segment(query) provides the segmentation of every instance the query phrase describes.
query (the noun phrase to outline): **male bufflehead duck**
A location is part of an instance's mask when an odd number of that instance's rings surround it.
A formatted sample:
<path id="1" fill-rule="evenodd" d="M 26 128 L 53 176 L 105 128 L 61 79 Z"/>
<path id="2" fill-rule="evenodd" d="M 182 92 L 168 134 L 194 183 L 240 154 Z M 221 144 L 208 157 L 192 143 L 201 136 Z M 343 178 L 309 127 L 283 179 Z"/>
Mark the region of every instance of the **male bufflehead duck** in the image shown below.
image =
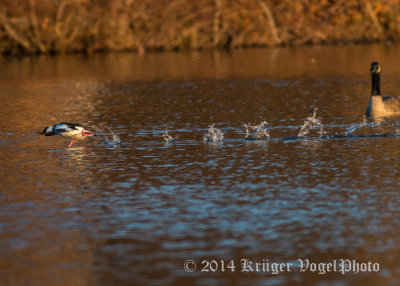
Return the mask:
<path id="1" fill-rule="evenodd" d="M 72 146 L 75 141 L 78 140 L 82 140 L 86 139 L 86 138 L 94 135 L 94 133 L 90 131 L 86 130 L 85 130 L 83 126 L 79 124 L 64 123 L 60 123 L 45 128 L 41 134 L 45 136 L 59 135 L 63 137 L 71 139 L 71 141 L 68 145 L 68 146 Z"/>
<path id="2" fill-rule="evenodd" d="M 399 116 L 400 116 L 400 96 L 381 96 L 380 87 L 380 76 L 381 68 L 378 62 L 372 62 L 370 70 L 372 78 L 372 87 L 371 94 L 369 102 L 365 115 L 369 117 Z"/>

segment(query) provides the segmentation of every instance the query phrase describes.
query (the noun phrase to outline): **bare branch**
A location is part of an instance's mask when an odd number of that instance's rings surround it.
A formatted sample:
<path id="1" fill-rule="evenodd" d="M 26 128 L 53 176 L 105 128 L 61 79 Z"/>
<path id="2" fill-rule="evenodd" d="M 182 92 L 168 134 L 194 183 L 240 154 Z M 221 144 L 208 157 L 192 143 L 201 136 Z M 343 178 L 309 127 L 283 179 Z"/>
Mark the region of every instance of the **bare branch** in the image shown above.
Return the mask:
<path id="1" fill-rule="evenodd" d="M 6 31 L 9 37 L 10 37 L 18 43 L 25 49 L 29 51 L 32 51 L 33 49 L 31 44 L 29 40 L 22 35 L 17 32 L 10 24 L 8 20 L 4 14 L 2 13 L 0 13 L 0 23 L 2 24 Z"/>
<path id="2" fill-rule="evenodd" d="M 30 0 L 30 13 L 32 25 L 34 30 L 35 40 L 41 52 L 46 52 L 47 49 L 46 48 L 42 43 L 39 31 L 35 9 L 35 4 L 36 6 L 35 0 Z"/>
<path id="3" fill-rule="evenodd" d="M 380 24 L 372 7 L 370 0 L 366 0 L 364 1 L 365 7 L 366 9 L 377 30 L 378 32 L 381 36 L 384 35 L 384 32 L 381 25 Z"/>
<path id="4" fill-rule="evenodd" d="M 272 36 L 275 43 L 280 44 L 281 42 L 281 41 L 278 35 L 274 19 L 272 14 L 266 3 L 262 0 L 257 0 L 260 6 L 267 18 L 271 31 Z"/>

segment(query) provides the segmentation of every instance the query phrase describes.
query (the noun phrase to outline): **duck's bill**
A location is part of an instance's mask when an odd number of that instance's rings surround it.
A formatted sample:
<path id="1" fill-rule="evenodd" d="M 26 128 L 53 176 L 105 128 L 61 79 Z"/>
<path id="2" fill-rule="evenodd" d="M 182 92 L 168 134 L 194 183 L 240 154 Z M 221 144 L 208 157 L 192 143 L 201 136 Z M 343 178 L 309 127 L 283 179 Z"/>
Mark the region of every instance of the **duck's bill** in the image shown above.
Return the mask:
<path id="1" fill-rule="evenodd" d="M 82 131 L 82 136 L 92 136 L 95 134 L 93 132 L 87 131 Z"/>

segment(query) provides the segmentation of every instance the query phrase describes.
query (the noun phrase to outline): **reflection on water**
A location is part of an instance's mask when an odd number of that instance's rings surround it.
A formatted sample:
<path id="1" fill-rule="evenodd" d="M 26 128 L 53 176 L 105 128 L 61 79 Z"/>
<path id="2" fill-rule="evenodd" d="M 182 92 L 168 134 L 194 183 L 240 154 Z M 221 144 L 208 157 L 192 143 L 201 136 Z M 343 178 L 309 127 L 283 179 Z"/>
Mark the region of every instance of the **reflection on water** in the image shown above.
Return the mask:
<path id="1" fill-rule="evenodd" d="M 400 176 L 397 159 L 400 154 L 399 122 L 395 117 L 378 123 L 363 117 L 370 93 L 369 64 L 374 59 L 382 63 L 382 90 L 384 94 L 397 94 L 400 69 L 395 54 L 399 47 L 367 46 L 289 48 L 225 52 L 206 52 L 136 55 L 124 54 L 2 59 L 0 97 L 3 103 L 0 107 L 0 241 L 2 246 L 0 260 L 0 285 L 328 285 L 400 284 L 399 248 L 400 210 L 397 188 Z M 380 264 L 380 272 L 353 274 L 301 272 L 297 269 L 282 273 L 201 272 L 202 260 L 234 261 L 238 267 L 242 258 L 259 261 L 295 263 L 299 258 L 317 262 L 330 262 L 339 258 Z M 71 147 L 66 147 L 67 140 L 58 136 L 46 137 L 37 135 L 44 127 L 63 121 L 82 123 L 97 131 L 96 135 Z M 246 134 L 268 134 L 268 140 L 246 140 L 245 122 L 255 124 Z M 184 261 L 190 259 L 197 263 L 198 269 L 190 273 L 183 270 Z M 217 144 L 203 144 L 206 129 L 208 137 L 224 139 Z"/>

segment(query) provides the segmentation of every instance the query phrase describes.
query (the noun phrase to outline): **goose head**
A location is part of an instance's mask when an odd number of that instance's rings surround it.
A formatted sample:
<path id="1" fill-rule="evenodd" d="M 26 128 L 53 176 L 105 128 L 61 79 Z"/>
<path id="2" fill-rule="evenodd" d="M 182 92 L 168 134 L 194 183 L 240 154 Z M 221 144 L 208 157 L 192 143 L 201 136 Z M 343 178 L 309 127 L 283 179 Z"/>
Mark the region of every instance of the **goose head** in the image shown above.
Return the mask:
<path id="1" fill-rule="evenodd" d="M 380 66 L 378 62 L 373 62 L 372 61 L 370 70 L 371 74 L 380 74 L 381 70 Z"/>

